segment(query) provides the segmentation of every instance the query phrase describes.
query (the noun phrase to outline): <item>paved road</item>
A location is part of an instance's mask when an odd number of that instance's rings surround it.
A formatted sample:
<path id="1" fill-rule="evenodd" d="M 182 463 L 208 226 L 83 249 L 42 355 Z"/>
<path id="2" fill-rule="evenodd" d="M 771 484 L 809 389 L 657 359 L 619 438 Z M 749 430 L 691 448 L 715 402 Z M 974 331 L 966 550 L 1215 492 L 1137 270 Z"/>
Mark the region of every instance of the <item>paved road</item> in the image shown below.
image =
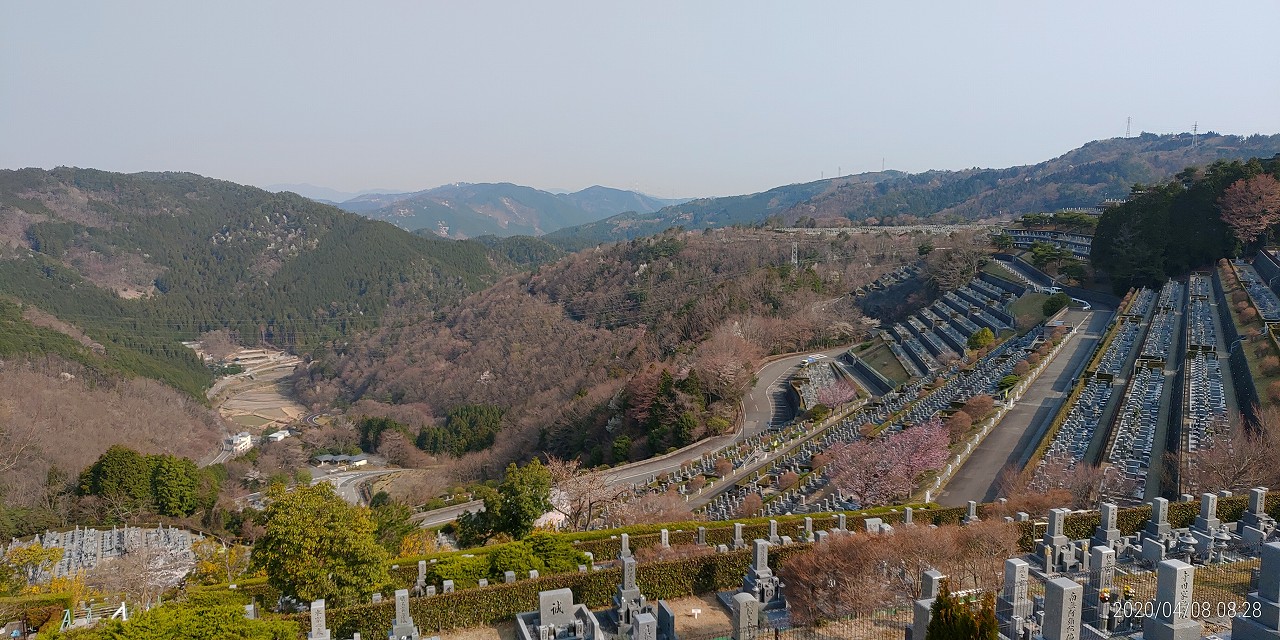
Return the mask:
<path id="1" fill-rule="evenodd" d="M 770 424 L 783 424 L 792 417 L 790 407 L 785 400 L 786 381 L 797 372 L 802 361 L 810 355 L 821 354 L 832 360 L 849 350 L 850 344 L 837 348 L 785 357 L 767 364 L 760 368 L 756 373 L 757 383 L 743 399 L 745 436 L 755 435 L 767 429 Z"/>
<path id="2" fill-rule="evenodd" d="M 999 474 L 1007 465 L 1022 463 L 1037 446 L 1058 408 L 1070 391 L 1071 382 L 1091 356 L 1111 316 L 1111 311 L 1092 311 L 1070 310 L 1064 319 L 1074 325 L 1084 323 L 1083 332 L 1078 332 L 1028 389 L 1023 398 L 988 435 L 935 500 L 945 506 L 963 506 L 970 500 L 988 502 L 995 499 Z"/>

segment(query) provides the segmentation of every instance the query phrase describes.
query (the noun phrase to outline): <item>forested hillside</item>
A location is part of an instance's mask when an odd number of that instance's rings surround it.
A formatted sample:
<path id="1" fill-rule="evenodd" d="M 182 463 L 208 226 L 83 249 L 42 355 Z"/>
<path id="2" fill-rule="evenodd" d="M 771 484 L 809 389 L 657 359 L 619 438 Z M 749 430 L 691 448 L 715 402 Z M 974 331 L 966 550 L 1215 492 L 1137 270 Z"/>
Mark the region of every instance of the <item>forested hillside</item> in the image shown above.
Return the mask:
<path id="1" fill-rule="evenodd" d="M 1280 153 L 1280 135 L 1243 137 L 1208 133 L 1199 136 L 1143 134 L 1137 137 L 1094 141 L 1054 159 L 1032 165 L 999 169 L 972 169 L 911 174 L 895 171 L 860 174 L 803 184 L 790 185 L 751 195 L 694 200 L 649 214 L 624 214 L 551 234 L 551 240 L 571 249 L 603 242 L 652 234 L 675 225 L 690 229 L 761 223 L 772 217 L 779 224 L 806 226 L 845 226 L 853 223 L 878 224 L 904 224 L 918 221 L 953 222 L 1097 205 L 1104 199 L 1124 197 L 1135 183 L 1147 184 L 1168 179 L 1186 166 L 1207 164 L 1213 161 L 1267 157 Z"/>
<path id="2" fill-rule="evenodd" d="M 366 194 L 338 204 L 345 210 L 362 214 L 373 219 L 386 221 L 409 231 L 424 230 L 438 236 L 453 238 L 472 238 L 482 235 L 539 235 L 565 227 L 586 223 L 624 212 L 648 213 L 683 200 L 662 200 L 635 192 L 595 186 L 577 192 L 556 194 L 529 187 L 507 183 L 459 183 L 412 193 L 392 194 Z"/>
<path id="3" fill-rule="evenodd" d="M 70 513 L 71 504 L 61 501 L 77 475 L 111 445 L 123 444 L 145 453 L 161 453 L 200 459 L 214 453 L 224 431 L 217 417 L 199 402 L 163 384 L 139 378 L 127 379 L 59 358 L 41 356 L 20 361 L 0 360 L 0 427 L 0 484 L 5 490 L 5 508 L 0 510 L 0 530 L 7 536 L 11 530 L 36 531 L 44 527 L 62 527 L 73 521 L 101 522 L 99 515 Z M 36 512 L 25 513 L 21 510 L 37 507 L 41 521 L 25 521 Z M 3 521 L 15 518 L 24 519 L 21 523 Z"/>
<path id="4" fill-rule="evenodd" d="M 263 341 L 288 349 L 308 349 L 374 327 L 389 301 L 400 295 L 421 298 L 428 307 L 451 302 L 496 280 L 511 264 L 483 245 L 420 237 L 288 193 L 272 194 L 258 189 L 181 173 L 118 174 L 92 170 L 62 168 L 54 170 L 0 171 L 0 293 L 33 305 L 93 338 L 120 369 L 164 381 L 194 395 L 210 381 L 207 369 L 177 341 L 227 326 L 247 345 Z"/>
<path id="5" fill-rule="evenodd" d="M 1192 168 L 1183 171 L 1170 181 L 1137 188 L 1128 202 L 1107 210 L 1099 220 L 1092 248 L 1091 263 L 1110 274 L 1117 292 L 1136 286 L 1158 287 L 1168 277 L 1180 276 L 1189 270 L 1211 265 L 1220 258 L 1249 254 L 1259 242 L 1276 237 L 1276 226 L 1280 221 L 1280 186 L 1271 186 L 1270 205 L 1262 198 L 1245 198 L 1247 204 L 1257 204 L 1256 213 L 1248 206 L 1234 212 L 1223 197 L 1231 188 L 1246 189 L 1251 179 L 1265 187 L 1280 178 L 1280 156 L 1272 159 L 1213 163 L 1204 169 Z M 1240 237 L 1252 233 L 1253 237 Z"/>
<path id="6" fill-rule="evenodd" d="M 564 455 L 581 455 L 592 464 L 619 462 L 667 450 L 728 428 L 736 417 L 738 397 L 750 386 L 754 363 L 764 355 L 852 341 L 866 331 L 846 292 L 916 258 L 916 239 L 877 233 L 814 237 L 745 230 L 719 230 L 694 233 L 672 233 L 574 254 L 530 274 L 512 276 L 439 315 L 437 324 L 422 321 L 436 312 L 420 304 L 395 304 L 382 329 L 316 362 L 296 386 L 301 396 L 316 405 L 350 404 L 352 416 L 386 416 L 395 422 L 368 423 L 366 449 L 386 445 L 384 432 L 397 433 L 394 444 L 413 442 L 428 451 L 454 454 L 494 446 L 468 458 L 492 471 L 539 448 Z M 792 240 L 798 242 L 799 269 L 791 265 Z"/>

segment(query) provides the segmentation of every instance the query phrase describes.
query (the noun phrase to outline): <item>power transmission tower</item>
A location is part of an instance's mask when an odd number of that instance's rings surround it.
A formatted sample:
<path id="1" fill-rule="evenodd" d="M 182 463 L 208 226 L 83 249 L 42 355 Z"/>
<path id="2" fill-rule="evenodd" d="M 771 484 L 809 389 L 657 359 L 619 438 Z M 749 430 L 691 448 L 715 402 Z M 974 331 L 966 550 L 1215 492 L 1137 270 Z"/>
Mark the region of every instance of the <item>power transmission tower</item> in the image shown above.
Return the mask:
<path id="1" fill-rule="evenodd" d="M 1132 120 L 1131 116 L 1126 118 L 1126 138 L 1131 137 L 1131 120 Z"/>
<path id="2" fill-rule="evenodd" d="M 1193 123 L 1193 150 L 1197 147 L 1198 140 L 1197 136 L 1198 134 L 1198 121 Z"/>
<path id="3" fill-rule="evenodd" d="M 798 241 L 792 241 L 791 259 L 791 263 L 794 268 L 798 268 Z"/>

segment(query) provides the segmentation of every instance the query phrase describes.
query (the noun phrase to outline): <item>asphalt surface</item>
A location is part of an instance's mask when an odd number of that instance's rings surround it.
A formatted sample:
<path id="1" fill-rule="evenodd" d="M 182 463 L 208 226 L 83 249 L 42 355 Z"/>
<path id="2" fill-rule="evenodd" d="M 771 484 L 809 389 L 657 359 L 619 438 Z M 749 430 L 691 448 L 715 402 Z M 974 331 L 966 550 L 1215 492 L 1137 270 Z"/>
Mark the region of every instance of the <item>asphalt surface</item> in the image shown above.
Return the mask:
<path id="1" fill-rule="evenodd" d="M 1038 445 L 1059 407 L 1069 393 L 1072 382 L 1092 355 L 1111 317 L 1112 311 L 1085 311 L 1074 309 L 1068 312 L 1064 320 L 1073 324 L 1086 323 L 1031 385 L 1018 403 L 1004 417 L 978 447 L 935 500 L 943 506 L 964 506 L 968 501 L 989 502 L 996 498 L 997 484 L 1000 473 L 1007 465 L 1024 463 Z"/>

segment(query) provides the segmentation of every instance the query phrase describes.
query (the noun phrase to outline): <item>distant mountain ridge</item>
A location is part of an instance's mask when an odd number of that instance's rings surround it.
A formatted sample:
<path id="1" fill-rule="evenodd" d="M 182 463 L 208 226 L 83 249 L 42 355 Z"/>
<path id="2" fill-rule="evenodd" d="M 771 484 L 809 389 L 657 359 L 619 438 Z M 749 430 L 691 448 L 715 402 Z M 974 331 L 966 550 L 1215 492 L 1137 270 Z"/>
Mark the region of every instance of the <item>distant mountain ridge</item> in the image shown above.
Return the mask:
<path id="1" fill-rule="evenodd" d="M 625 212 L 649 213 L 686 200 L 664 200 L 636 192 L 600 186 L 592 186 L 577 192 L 558 194 L 510 183 L 457 183 L 411 193 L 366 193 L 336 204 L 342 209 L 377 220 L 383 220 L 410 231 L 427 229 L 439 236 L 453 238 L 472 238 L 483 235 L 511 236 L 516 235 L 541 235 L 566 227 L 584 224 Z"/>
<path id="2" fill-rule="evenodd" d="M 626 213 L 550 233 L 548 239 L 570 250 L 601 243 L 652 235 L 674 226 L 697 229 L 761 223 L 772 217 L 785 224 L 845 225 L 864 222 L 932 220 L 939 222 L 957 222 L 1071 208 L 1092 207 L 1107 198 L 1126 197 L 1134 183 L 1148 184 L 1165 180 L 1187 167 L 1225 160 L 1270 157 L 1280 152 L 1280 135 L 1235 136 L 1210 132 L 1195 137 L 1190 134 L 1150 135 L 1094 141 L 1042 163 L 1001 169 L 936 170 L 913 174 L 896 171 L 875 172 L 778 187 L 757 194 L 692 200 L 649 213 Z"/>

